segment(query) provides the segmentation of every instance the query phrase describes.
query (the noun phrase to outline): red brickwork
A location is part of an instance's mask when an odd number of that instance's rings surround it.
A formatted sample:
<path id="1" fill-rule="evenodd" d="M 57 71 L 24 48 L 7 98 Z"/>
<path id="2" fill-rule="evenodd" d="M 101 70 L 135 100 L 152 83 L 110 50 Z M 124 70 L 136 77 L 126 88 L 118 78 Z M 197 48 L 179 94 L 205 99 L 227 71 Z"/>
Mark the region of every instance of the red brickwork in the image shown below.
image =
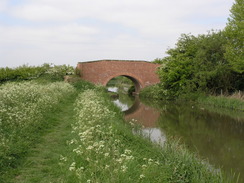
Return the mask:
<path id="1" fill-rule="evenodd" d="M 135 84 L 138 93 L 140 89 L 150 85 L 155 84 L 159 82 L 159 79 L 155 72 L 159 64 L 156 64 L 144 61 L 130 61 L 124 60 L 126 61 L 120 60 L 99 60 L 101 61 L 79 62 L 77 66 L 77 67 L 80 71 L 81 77 L 85 80 L 92 82 L 96 84 L 101 84 L 105 86 L 112 78 L 119 76 L 126 76 L 130 78 Z"/>

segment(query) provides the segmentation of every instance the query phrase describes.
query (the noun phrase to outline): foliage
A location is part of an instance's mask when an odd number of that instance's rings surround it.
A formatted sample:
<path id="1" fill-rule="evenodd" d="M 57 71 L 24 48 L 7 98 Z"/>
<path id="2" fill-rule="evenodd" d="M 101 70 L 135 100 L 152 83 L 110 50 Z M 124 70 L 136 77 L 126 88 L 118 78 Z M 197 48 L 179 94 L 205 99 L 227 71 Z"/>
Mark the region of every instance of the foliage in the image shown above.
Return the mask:
<path id="1" fill-rule="evenodd" d="M 153 63 L 160 64 L 164 63 L 163 62 L 163 59 L 159 58 L 157 58 L 153 60 Z"/>
<path id="2" fill-rule="evenodd" d="M 218 94 L 223 93 L 228 94 L 239 90 L 244 91 L 244 74 L 243 76 L 244 68 L 244 4 L 243 0 L 235 0 L 235 2 L 231 9 L 231 14 L 226 27 L 223 31 L 211 31 L 206 34 L 195 36 L 188 34 L 182 34 L 178 40 L 175 47 L 170 49 L 166 52 L 169 56 L 161 59 L 157 58 L 153 62 L 161 64 L 157 72 L 160 78 L 162 91 L 169 98 L 185 97 L 188 98 L 190 93 L 195 99 L 199 93 L 212 94 Z M 148 90 L 151 96 L 152 91 Z"/>
<path id="3" fill-rule="evenodd" d="M 29 66 L 25 65 L 15 68 L 16 69 L 5 67 L 7 68 L 0 68 L 0 82 L 10 81 L 23 80 L 28 80 L 40 77 L 42 75 L 46 72 L 47 72 L 48 68 L 50 67 L 49 64 L 43 64 L 42 66 L 34 67 Z"/>
<path id="4" fill-rule="evenodd" d="M 74 74 L 75 71 L 73 67 L 68 65 L 53 65 L 55 66 L 50 66 L 48 70 L 45 73 L 45 75 L 49 77 L 54 80 L 63 80 L 63 77 L 66 75 L 70 75 Z"/>
<path id="5" fill-rule="evenodd" d="M 150 98 L 157 99 L 169 99 L 167 94 L 166 92 L 165 94 L 166 90 L 163 90 L 161 86 L 161 84 L 157 84 L 155 85 L 150 86 L 143 88 L 140 92 L 140 97 Z"/>
<path id="6" fill-rule="evenodd" d="M 4 68 L 0 68 L 0 83 L 2 83 L 8 81 L 19 81 L 26 80 L 41 79 L 39 78 L 46 79 L 55 81 L 59 80 L 63 80 L 63 78 L 65 75 L 69 75 L 74 74 L 74 68 L 70 66 L 65 65 L 55 66 L 57 65 L 52 66 L 51 64 L 43 64 L 42 66 L 38 66 L 34 67 L 25 65 L 15 68 L 7 68 L 9 67 Z"/>
<path id="7" fill-rule="evenodd" d="M 69 84 L 61 82 L 51 83 L 44 85 L 38 84 L 32 81 L 27 81 L 29 82 L 9 83 L 0 86 L 0 173 L 3 169 L 7 169 L 16 166 L 16 163 L 26 152 L 33 139 L 33 134 L 37 133 L 44 125 L 42 120 L 45 113 L 53 109 L 60 101 L 63 98 L 70 95 L 75 92 L 74 88 Z"/>
<path id="8" fill-rule="evenodd" d="M 133 84 L 128 90 L 128 94 L 130 95 L 134 95 L 133 94 L 135 91 L 135 86 Z"/>
<path id="9" fill-rule="evenodd" d="M 224 58 L 225 50 L 225 45 L 227 41 L 222 31 L 215 32 L 213 31 L 205 35 L 200 35 L 196 36 L 183 34 L 178 41 L 175 48 L 169 50 L 166 52 L 170 55 L 162 59 L 162 63 L 157 72 L 160 78 L 161 84 L 163 90 L 167 91 L 167 95 L 173 97 L 177 97 L 181 95 L 186 95 L 190 93 L 196 93 L 200 92 L 211 93 L 219 93 L 222 91 L 227 93 L 236 90 L 242 90 L 244 85 L 237 81 L 243 81 L 244 76 L 237 73 L 230 69 L 228 61 Z"/>
<path id="10" fill-rule="evenodd" d="M 235 2 L 232 7 L 230 11 L 231 13 L 229 20 L 228 18 L 228 23 L 225 29 L 225 33 L 228 40 L 228 42 L 226 46 L 226 53 L 225 55 L 227 59 L 230 63 L 233 69 L 238 72 L 240 73 L 244 73 L 244 0 L 235 0 Z"/>
<path id="11" fill-rule="evenodd" d="M 133 81 L 127 77 L 125 76 L 118 76 L 116 77 L 111 79 L 107 84 L 107 86 L 114 86 L 118 87 L 129 86 L 133 85 Z"/>
<path id="12" fill-rule="evenodd" d="M 99 86 L 95 87 L 85 82 L 82 87 L 82 80 L 76 86 L 77 90 L 82 92 L 77 98 L 74 106 L 75 110 L 75 119 L 68 115 L 73 115 L 72 109 L 65 111 L 60 119 L 63 118 L 68 121 L 61 129 L 60 125 L 55 132 L 57 137 L 63 134 L 68 137 L 62 138 L 63 142 L 59 143 L 62 148 L 59 147 L 60 151 L 54 151 L 51 158 L 48 150 L 44 148 L 40 164 L 35 162 L 35 158 L 31 156 L 28 162 L 23 163 L 23 170 L 20 176 L 14 176 L 13 182 L 38 182 L 40 181 L 49 182 L 136 182 L 140 183 L 147 182 L 225 182 L 220 171 L 217 171 L 205 162 L 198 159 L 195 155 L 190 153 L 183 147 L 173 141 L 169 140 L 166 142 L 163 148 L 151 143 L 150 141 L 133 132 L 135 126 L 131 122 L 131 126 L 123 121 L 123 116 L 119 109 L 115 107 L 108 97 L 103 92 L 104 88 Z M 18 107 L 21 103 L 31 107 L 27 107 L 26 111 L 31 108 L 30 116 L 35 113 L 35 109 L 41 110 L 38 114 L 52 113 L 50 109 L 54 108 L 58 105 L 61 98 L 65 98 L 75 92 L 73 87 L 69 84 L 61 83 L 54 83 L 46 85 L 41 85 L 34 82 L 24 82 L 20 83 L 13 83 L 2 85 L 0 91 L 4 96 L 0 101 L 14 101 L 13 99 L 20 98 L 15 102 L 5 103 Z M 12 138 L 8 141 L 7 146 L 14 139 L 7 155 L 12 155 L 10 159 L 1 158 L 1 167 L 17 167 L 16 161 L 27 151 L 26 149 L 30 143 L 35 144 L 37 139 L 33 139 L 32 135 L 38 133 L 43 128 L 48 127 L 40 121 L 44 120 L 33 118 L 33 123 L 29 120 L 21 121 L 18 130 L 12 125 L 5 129 L 5 134 L 9 133 Z M 55 147 L 51 145 L 55 139 L 51 138 L 49 146 L 42 146 L 46 148 Z M 67 125 L 70 119 L 73 122 L 71 130 Z M 46 119 L 46 124 L 50 124 L 52 116 Z M 8 122 L 17 124 L 12 115 L 12 120 Z M 57 152 L 61 154 L 59 163 L 58 161 Z M 22 106 L 21 113 L 27 114 Z M 9 106 L 12 109 L 7 114 L 11 115 L 14 110 Z M 3 159 L 9 162 L 3 163 Z M 52 133 L 45 138 L 51 137 Z M 7 94 L 7 91 L 14 91 Z M 0 123 L 2 128 L 4 123 Z M 2 153 L 3 145 L 0 149 Z M 30 165 L 30 169 L 25 168 Z M 22 125 L 27 128 L 21 128 Z M 3 175 L 1 171 L 0 177 Z M 47 98 L 43 100 L 46 95 Z M 69 138 L 66 145 L 67 138 Z"/>
<path id="13" fill-rule="evenodd" d="M 79 81 L 71 83 L 72 86 L 74 86 L 78 92 L 82 92 L 89 89 L 93 89 L 97 87 L 93 84 L 87 81 L 83 80 L 79 80 Z"/>

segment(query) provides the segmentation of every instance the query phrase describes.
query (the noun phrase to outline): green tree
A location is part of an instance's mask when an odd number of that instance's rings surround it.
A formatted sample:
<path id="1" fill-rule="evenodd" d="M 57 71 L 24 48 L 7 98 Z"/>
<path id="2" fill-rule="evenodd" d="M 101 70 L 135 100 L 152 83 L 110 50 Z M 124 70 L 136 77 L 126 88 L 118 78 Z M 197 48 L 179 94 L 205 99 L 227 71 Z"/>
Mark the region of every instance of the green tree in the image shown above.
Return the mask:
<path id="1" fill-rule="evenodd" d="M 228 39 L 228 43 L 226 47 L 226 52 L 225 56 L 230 63 L 234 71 L 241 73 L 243 73 L 244 71 L 244 0 L 235 0 L 235 2 L 230 10 L 231 14 L 229 19 L 225 30 L 227 39 Z"/>
<path id="2" fill-rule="evenodd" d="M 216 31 L 212 31 L 207 34 L 200 35 L 196 36 L 183 34 L 178 41 L 175 48 L 167 50 L 167 53 L 169 56 L 162 59 L 162 64 L 159 69 L 158 72 L 161 82 L 163 89 L 166 90 L 168 95 L 175 97 L 193 92 L 220 93 L 221 90 L 227 92 L 235 89 L 234 83 L 237 74 L 232 71 L 227 60 L 226 60 L 224 56 L 225 52 L 225 46 L 227 42 L 226 38 L 222 31 L 214 32 Z"/>
<path id="3" fill-rule="evenodd" d="M 157 58 L 153 60 L 152 63 L 160 64 L 164 63 L 163 62 L 161 58 Z"/>
<path id="4" fill-rule="evenodd" d="M 168 50 L 167 52 L 168 56 L 162 59 L 162 64 L 158 70 L 158 72 L 163 89 L 166 91 L 165 94 L 172 97 L 176 97 L 184 93 L 189 89 L 187 89 L 188 87 L 192 91 L 196 89 L 196 88 L 192 82 L 193 74 L 193 66 L 192 61 L 193 57 L 196 53 L 197 49 L 195 45 L 196 43 L 196 37 L 195 37 L 191 35 L 182 34 L 177 43 L 176 42 L 176 47 Z"/>

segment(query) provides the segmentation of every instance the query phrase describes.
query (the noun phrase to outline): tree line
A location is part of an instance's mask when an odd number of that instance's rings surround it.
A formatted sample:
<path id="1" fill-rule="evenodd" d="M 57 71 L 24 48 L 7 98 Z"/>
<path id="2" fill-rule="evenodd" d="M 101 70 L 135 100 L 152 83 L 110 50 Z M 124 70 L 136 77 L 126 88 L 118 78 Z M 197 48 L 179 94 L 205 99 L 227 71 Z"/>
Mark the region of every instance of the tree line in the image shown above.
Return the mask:
<path id="1" fill-rule="evenodd" d="M 177 97 L 183 95 L 187 95 L 190 93 L 196 93 L 217 94 L 224 93 L 229 94 L 239 90 L 244 91 L 244 12 L 244 0 L 236 0 L 230 11 L 231 13 L 226 26 L 223 30 L 213 31 L 209 31 L 208 33 L 195 36 L 190 34 L 182 34 L 178 40 L 174 48 L 167 50 L 168 55 L 162 59 L 158 58 L 153 61 L 161 64 L 157 72 L 160 78 L 160 84 L 156 88 L 160 90 L 162 94 L 172 97 Z"/>

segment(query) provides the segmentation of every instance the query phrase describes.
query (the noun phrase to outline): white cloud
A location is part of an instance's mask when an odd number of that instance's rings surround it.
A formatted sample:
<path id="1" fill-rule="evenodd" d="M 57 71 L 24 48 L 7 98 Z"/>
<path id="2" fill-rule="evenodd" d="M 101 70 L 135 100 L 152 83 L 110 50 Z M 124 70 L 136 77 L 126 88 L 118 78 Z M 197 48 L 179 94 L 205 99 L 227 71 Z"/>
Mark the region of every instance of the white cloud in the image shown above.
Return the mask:
<path id="1" fill-rule="evenodd" d="M 91 27 L 82 26 L 74 23 L 75 24 L 68 24 L 60 26 L 41 27 L 28 27 L 14 26 L 4 27 L 0 28 L 0 34 L 5 36 L 3 37 L 2 37 L 1 41 L 6 43 L 11 42 L 35 42 L 38 44 L 39 42 L 56 43 L 66 43 L 64 44 L 70 43 L 85 42 L 89 42 L 91 39 L 92 35 L 93 35 L 99 32 L 95 29 Z"/>
<path id="2" fill-rule="evenodd" d="M 35 4 L 37 5 L 32 4 L 34 5 L 28 5 L 17 7 L 13 9 L 12 10 L 12 14 L 16 16 L 27 20 L 40 21 L 46 21 L 44 20 L 53 21 L 65 21 L 69 20 L 73 18 L 72 14 L 69 14 L 69 12 L 64 11 L 55 7 L 46 5 L 41 5 Z"/>
<path id="3" fill-rule="evenodd" d="M 10 62 L 14 65 L 17 60 L 27 60 L 34 63 L 32 60 L 41 61 L 48 59 L 65 62 L 65 60 L 87 60 L 107 58 L 126 59 L 147 59 L 151 60 L 157 57 L 161 57 L 169 46 L 172 47 L 181 33 L 188 33 L 199 34 L 211 29 L 222 29 L 225 25 L 224 21 L 227 19 L 233 1 L 213 0 L 176 0 L 172 1 L 168 0 L 82 0 L 26 0 L 16 5 L 6 5 L 7 0 L 0 0 L 0 11 L 5 11 L 6 15 L 16 20 L 10 25 L 0 25 L 0 68 L 3 60 Z"/>
<path id="4" fill-rule="evenodd" d="M 6 10 L 7 4 L 7 0 L 1 0 L 0 3 L 0 12 L 2 12 L 2 11 Z"/>

